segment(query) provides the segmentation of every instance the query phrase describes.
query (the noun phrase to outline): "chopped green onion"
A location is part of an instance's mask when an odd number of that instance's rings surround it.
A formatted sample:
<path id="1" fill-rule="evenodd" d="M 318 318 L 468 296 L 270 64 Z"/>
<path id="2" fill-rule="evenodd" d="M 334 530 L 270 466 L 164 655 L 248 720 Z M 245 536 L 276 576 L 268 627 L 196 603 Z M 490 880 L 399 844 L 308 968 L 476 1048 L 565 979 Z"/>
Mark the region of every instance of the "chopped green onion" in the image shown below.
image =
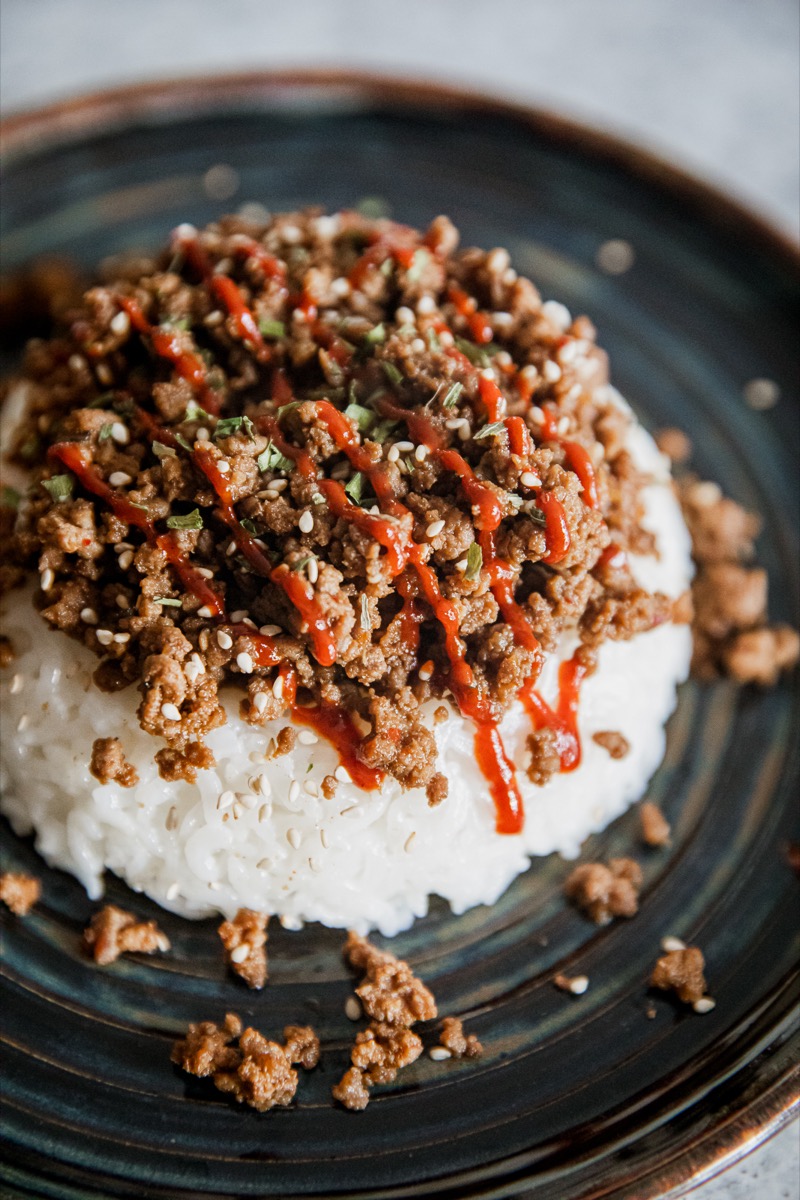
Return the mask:
<path id="1" fill-rule="evenodd" d="M 304 401 L 292 401 L 278 408 L 276 415 L 277 419 L 280 420 L 284 414 L 296 410 Z"/>
<path id="2" fill-rule="evenodd" d="M 356 422 L 360 432 L 367 432 L 376 421 L 375 414 L 370 410 L 356 403 L 351 403 L 345 410 L 345 415 Z"/>
<path id="3" fill-rule="evenodd" d="M 383 323 L 378 323 L 364 336 L 363 340 L 366 344 L 373 345 L 380 344 L 386 340 L 386 330 Z"/>
<path id="4" fill-rule="evenodd" d="M 184 416 L 184 421 L 189 421 L 210 419 L 211 415 L 201 407 L 193 399 L 188 402 Z"/>
<path id="5" fill-rule="evenodd" d="M 191 327 L 191 321 L 187 318 L 178 318 L 180 319 L 162 321 L 159 327 L 167 332 L 178 331 L 187 332 Z"/>
<path id="6" fill-rule="evenodd" d="M 181 434 L 176 433 L 172 435 L 181 447 L 190 452 L 192 451 L 192 447 L 190 444 Z"/>
<path id="7" fill-rule="evenodd" d="M 392 384 L 397 385 L 403 381 L 403 374 L 395 364 L 386 360 L 381 360 L 381 366 L 387 378 Z"/>
<path id="8" fill-rule="evenodd" d="M 442 348 L 440 340 L 436 331 L 433 327 L 429 327 L 426 332 L 426 336 L 429 348 L 432 352 L 439 352 Z"/>
<path id="9" fill-rule="evenodd" d="M 250 534 L 255 536 L 259 533 L 257 527 L 251 519 L 247 518 L 243 518 L 240 522 L 241 526 Z"/>
<path id="10" fill-rule="evenodd" d="M 480 574 L 482 566 L 482 551 L 478 543 L 473 542 L 470 546 L 467 555 L 467 565 L 464 577 L 468 580 L 475 580 Z"/>
<path id="11" fill-rule="evenodd" d="M 455 337 L 455 343 L 457 347 L 469 360 L 474 365 L 480 367 L 485 367 L 489 365 L 490 358 L 484 347 L 480 347 L 472 342 L 460 337 Z"/>
<path id="12" fill-rule="evenodd" d="M 155 456 L 160 459 L 176 456 L 176 451 L 167 445 L 155 439 L 152 444 L 152 449 Z"/>
<path id="13" fill-rule="evenodd" d="M 313 554 L 308 554 L 295 562 L 291 567 L 292 572 L 297 572 L 303 570 L 316 556 Z"/>
<path id="14" fill-rule="evenodd" d="M 19 492 L 15 489 L 5 485 L 0 491 L 0 506 L 16 510 L 18 508 L 21 497 Z"/>
<path id="15" fill-rule="evenodd" d="M 447 409 L 455 407 L 463 390 L 463 385 L 459 382 L 452 385 L 448 390 L 442 401 L 442 406 Z"/>
<path id="16" fill-rule="evenodd" d="M 534 523 L 543 527 L 546 526 L 546 517 L 543 511 L 536 507 L 532 507 L 528 510 L 528 514 L 534 522 Z"/>
<path id="17" fill-rule="evenodd" d="M 265 337 L 276 338 L 280 338 L 284 337 L 286 332 L 284 323 L 278 320 L 260 320 L 258 325 L 260 333 Z"/>
<path id="18" fill-rule="evenodd" d="M 486 425 L 473 435 L 475 441 L 491 437 L 504 430 L 505 426 L 503 421 L 498 421 Z"/>
<path id="19" fill-rule="evenodd" d="M 420 248 L 415 251 L 413 258 L 411 267 L 407 270 L 407 278 L 409 282 L 417 282 L 421 276 L 424 269 L 430 261 L 430 254 L 428 250 L 424 248 Z"/>
<path id="20" fill-rule="evenodd" d="M 392 420 L 384 420 L 374 427 L 370 434 L 371 440 L 383 445 L 397 426 L 399 422 Z"/>
<path id="21" fill-rule="evenodd" d="M 182 603 L 182 600 L 165 597 L 158 597 L 153 602 L 162 606 L 180 607 Z"/>
<path id="22" fill-rule="evenodd" d="M 362 593 L 361 598 L 361 604 L 360 623 L 362 630 L 369 632 L 372 628 L 368 599 L 367 595 Z"/>
<path id="23" fill-rule="evenodd" d="M 229 437 L 242 430 L 246 432 L 250 440 L 254 440 L 254 428 L 253 423 L 248 416 L 237 416 L 219 420 L 214 431 L 214 438 L 216 439 Z"/>
<path id="24" fill-rule="evenodd" d="M 49 494 L 55 503 L 60 503 L 70 498 L 72 494 L 74 482 L 73 477 L 68 474 L 61 474 L 42 481 L 42 485 Z"/>
<path id="25" fill-rule="evenodd" d="M 292 461 L 281 453 L 271 440 L 269 440 L 265 449 L 257 458 L 257 464 L 260 472 L 265 472 L 269 470 L 276 471 L 290 471 L 293 465 Z"/>
<path id="26" fill-rule="evenodd" d="M 356 472 L 344 487 L 346 493 L 354 503 L 359 504 L 362 498 L 365 477 L 362 472 Z"/>
<path id="27" fill-rule="evenodd" d="M 98 434 L 98 442 L 102 442 L 108 440 L 112 437 L 113 423 L 107 423 L 102 425 Z"/>
<path id="28" fill-rule="evenodd" d="M 169 529 L 186 530 L 199 530 L 203 528 L 203 520 L 199 511 L 196 507 L 192 512 L 184 515 L 167 517 L 166 524 Z"/>

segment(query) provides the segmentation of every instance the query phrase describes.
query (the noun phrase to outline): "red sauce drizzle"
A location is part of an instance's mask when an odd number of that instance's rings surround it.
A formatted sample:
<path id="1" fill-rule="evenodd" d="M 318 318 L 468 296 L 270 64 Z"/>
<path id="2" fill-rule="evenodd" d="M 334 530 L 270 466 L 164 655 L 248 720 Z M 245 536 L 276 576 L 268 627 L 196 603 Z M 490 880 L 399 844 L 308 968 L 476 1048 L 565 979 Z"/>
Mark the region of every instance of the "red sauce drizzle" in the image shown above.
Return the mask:
<path id="1" fill-rule="evenodd" d="M 370 767 L 358 758 L 358 749 L 363 739 L 350 714 L 338 706 L 324 703 L 311 708 L 295 706 L 293 713 L 295 720 L 310 727 L 333 745 L 339 754 L 342 764 L 347 770 L 356 785 L 366 790 L 374 790 L 379 787 L 384 777 L 384 771 Z"/>
<path id="2" fill-rule="evenodd" d="M 182 335 L 177 331 L 171 331 L 151 324 L 144 315 L 137 301 L 131 297 L 117 296 L 117 302 L 127 314 L 134 328 L 143 335 L 149 337 L 154 352 L 174 367 L 178 375 L 189 383 L 202 402 L 203 407 L 212 415 L 216 415 L 220 409 L 221 399 L 208 384 L 205 364 L 200 356 L 182 347 Z"/>
<path id="3" fill-rule="evenodd" d="M 562 445 L 565 453 L 565 460 L 568 466 L 580 479 L 583 489 L 583 499 L 587 507 L 595 509 L 599 507 L 599 500 L 595 470 L 590 456 L 586 448 L 579 443 L 571 441 L 563 441 Z"/>
<path id="4" fill-rule="evenodd" d="M 448 290 L 448 296 L 459 314 L 464 317 L 473 339 L 478 345 L 491 343 L 493 336 L 493 330 L 487 314 L 478 310 L 477 301 L 455 286 L 451 285 Z"/>
<path id="5" fill-rule="evenodd" d="M 577 724 L 577 718 L 580 688 L 587 669 L 574 657 L 560 665 L 559 672 L 559 698 L 555 711 L 550 707 L 533 687 L 534 681 L 528 681 L 519 694 L 531 718 L 536 729 L 551 728 L 556 734 L 556 747 L 559 754 L 561 772 L 571 772 L 581 763 L 581 747 Z"/>
<path id="6" fill-rule="evenodd" d="M 191 266 L 202 278 L 214 296 L 228 311 L 239 336 L 254 352 L 259 361 L 266 362 L 271 358 L 271 352 L 264 342 L 255 318 L 246 304 L 239 288 L 229 276 L 214 271 L 197 237 L 183 233 L 180 227 L 173 235 L 175 245 L 182 250 Z"/>

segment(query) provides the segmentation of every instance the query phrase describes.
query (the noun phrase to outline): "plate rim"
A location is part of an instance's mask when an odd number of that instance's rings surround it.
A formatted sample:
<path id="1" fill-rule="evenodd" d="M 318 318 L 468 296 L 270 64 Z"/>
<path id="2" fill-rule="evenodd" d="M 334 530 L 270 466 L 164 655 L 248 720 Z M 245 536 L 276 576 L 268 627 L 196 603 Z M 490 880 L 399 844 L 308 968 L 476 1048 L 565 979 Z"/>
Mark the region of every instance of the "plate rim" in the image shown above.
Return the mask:
<path id="1" fill-rule="evenodd" d="M 242 103 L 265 104 L 303 92 L 376 107 L 447 114 L 469 109 L 527 126 L 534 135 L 578 153 L 613 164 L 632 176 L 689 206 L 696 218 L 743 238 L 796 275 L 800 287 L 800 244 L 769 218 L 745 202 L 637 142 L 546 107 L 510 99 L 493 92 L 429 78 L 346 68 L 301 67 L 276 70 L 254 70 L 175 76 L 93 90 L 13 112 L 0 119 L 0 163 L 8 165 L 56 145 L 65 144 L 168 113 L 167 121 L 204 111 L 241 109 Z M 774 1136 L 800 1112 L 800 1066 L 796 1065 L 772 1080 L 733 1114 L 717 1115 L 690 1150 L 684 1145 L 664 1168 L 643 1161 L 643 1174 L 613 1189 L 618 1200 L 673 1200 L 728 1168 Z M 507 1185 L 490 1170 L 484 1177 L 485 1192 L 476 1178 L 480 1196 L 508 1196 Z M 762 1053 L 769 1055 L 796 1040 L 776 1037 Z M 412 1187 L 405 1194 L 425 1194 L 430 1182 Z M 441 1179 L 446 1192 L 455 1177 Z M 591 1189 L 580 1193 L 588 1199 L 596 1193 Z M 515 1185 L 526 1189 L 524 1176 Z"/>

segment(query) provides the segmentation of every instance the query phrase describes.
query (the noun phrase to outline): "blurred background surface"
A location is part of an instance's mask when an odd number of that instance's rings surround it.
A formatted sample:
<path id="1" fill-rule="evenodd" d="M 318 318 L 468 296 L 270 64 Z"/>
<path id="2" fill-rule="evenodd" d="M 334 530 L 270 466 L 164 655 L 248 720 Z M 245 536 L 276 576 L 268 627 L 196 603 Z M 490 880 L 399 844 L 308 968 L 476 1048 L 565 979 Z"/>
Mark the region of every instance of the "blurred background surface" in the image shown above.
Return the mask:
<path id="1" fill-rule="evenodd" d="M 713 182 L 757 210 L 796 239 L 800 234 L 800 8 L 795 0 L 494 0 L 289 0 L 136 0 L 0 0 L 0 101 L 6 113 L 90 90 L 161 77 L 270 67 L 349 66 L 401 75 L 440 79 L 551 108 L 632 139 Z M 800 1149 L 796 1122 L 748 1159 L 691 1193 L 700 1200 L 794 1200 L 800 1197 Z"/>

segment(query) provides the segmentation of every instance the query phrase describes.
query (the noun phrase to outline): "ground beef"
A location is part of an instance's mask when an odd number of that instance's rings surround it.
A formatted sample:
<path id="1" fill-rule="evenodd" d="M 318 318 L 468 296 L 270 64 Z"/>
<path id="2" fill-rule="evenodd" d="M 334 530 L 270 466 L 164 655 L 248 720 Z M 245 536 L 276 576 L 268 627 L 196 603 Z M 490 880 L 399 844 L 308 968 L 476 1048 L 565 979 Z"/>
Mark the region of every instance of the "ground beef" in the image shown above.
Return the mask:
<path id="1" fill-rule="evenodd" d="M 16 916 L 26 916 L 39 899 L 41 895 L 41 882 L 36 878 L 23 873 L 9 872 L 3 872 L 0 876 L 0 899 Z"/>
<path id="2" fill-rule="evenodd" d="M 344 953 L 351 966 L 364 974 L 364 980 L 355 990 L 365 1012 L 376 1022 L 396 1026 L 409 1026 L 418 1021 L 430 1020 L 438 1014 L 433 995 L 413 973 L 407 964 L 388 952 L 378 950 L 365 939 L 350 931 Z"/>
<path id="3" fill-rule="evenodd" d="M 439 1039 L 440 1045 L 449 1051 L 454 1058 L 472 1058 L 479 1057 L 483 1052 L 483 1048 L 475 1034 L 464 1034 L 462 1021 L 458 1018 L 452 1017 L 446 1017 L 442 1020 Z"/>
<path id="4" fill-rule="evenodd" d="M 139 781 L 138 772 L 125 758 L 119 738 L 97 738 L 93 744 L 89 772 L 103 784 L 117 781 L 122 787 L 129 788 L 135 786 Z"/>
<path id="5" fill-rule="evenodd" d="M 706 983 L 704 975 L 704 956 L 698 947 L 688 947 L 684 949 L 670 951 L 658 960 L 650 978 L 650 986 L 663 990 L 673 991 L 683 1003 L 694 1005 L 705 995 Z"/>
<path id="6" fill-rule="evenodd" d="M 107 905 L 92 916 L 89 926 L 83 932 L 83 948 L 94 960 L 97 965 L 104 966 L 111 964 L 123 953 L 130 952 L 149 954 L 159 951 L 164 952 L 170 950 L 170 942 L 154 921 L 141 922 L 131 913 L 112 905 Z"/>
<path id="7" fill-rule="evenodd" d="M 186 1038 L 175 1043 L 172 1052 L 172 1061 L 189 1073 L 203 1077 L 211 1075 L 217 1089 L 260 1111 L 289 1104 L 295 1096 L 299 1077 L 292 1064 L 299 1063 L 309 1070 L 319 1062 L 319 1040 L 310 1027 L 287 1026 L 284 1031 L 284 1045 L 268 1040 L 251 1026 L 243 1030 L 241 1020 L 234 1014 L 227 1014 L 222 1028 L 211 1022 L 190 1025 Z"/>
<path id="8" fill-rule="evenodd" d="M 361 1111 L 368 1105 L 370 1097 L 369 1089 L 363 1072 L 355 1067 L 350 1067 L 345 1073 L 342 1078 L 332 1089 L 332 1097 L 346 1108 L 355 1111 Z"/>
<path id="9" fill-rule="evenodd" d="M 662 847 L 670 844 L 671 827 L 658 806 L 648 801 L 641 804 L 639 811 L 642 841 L 649 846 Z"/>
<path id="10" fill-rule="evenodd" d="M 431 805 L 446 801 L 446 780 L 436 768 L 436 743 L 420 705 L 444 697 L 451 683 L 453 642 L 444 638 L 442 603 L 453 615 L 473 687 L 455 690 L 464 713 L 498 719 L 542 660 L 542 651 L 521 645 L 498 604 L 491 560 L 501 560 L 522 619 L 548 651 L 568 629 L 590 644 L 633 636 L 670 616 L 666 598 L 649 596 L 601 560 L 612 539 L 621 552 L 652 553 L 654 541 L 642 523 L 644 478 L 624 447 L 630 420 L 602 391 L 608 371 L 591 323 L 541 301 L 534 287 L 511 271 L 505 251 L 458 250 L 458 231 L 442 217 L 424 233 L 350 212 L 329 216 L 310 209 L 264 221 L 228 216 L 199 233 L 182 226 L 163 255 L 118 264 L 62 318 L 51 338 L 29 344 L 22 373 L 31 400 L 14 451 L 32 473 L 31 498 L 14 514 L 8 560 L 12 583 L 22 569 L 39 571 L 41 614 L 99 655 L 98 687 L 139 686 L 141 727 L 165 743 L 156 758 L 164 778 L 195 780 L 205 734 L 225 719 L 217 694 L 224 684 L 241 688 L 243 718 L 256 725 L 286 716 L 293 706 L 339 705 L 363 733 L 355 754 L 366 765 L 426 792 Z M 556 553 L 544 513 L 557 507 L 568 536 Z M 544 783 L 551 767 L 533 747 L 531 777 Z M 595 475 L 588 492 L 575 469 L 576 453 Z M 287 725 L 271 752 L 288 753 L 295 734 Z"/>
<path id="11" fill-rule="evenodd" d="M 643 878 L 640 866 L 630 858 L 610 859 L 607 866 L 598 862 L 578 865 L 570 874 L 564 886 L 565 896 L 583 910 L 590 919 L 599 925 L 607 924 L 615 917 L 633 917 L 638 910 L 638 897 Z"/>
<path id="12" fill-rule="evenodd" d="M 620 759 L 625 757 L 628 753 L 630 749 L 630 744 L 626 738 L 622 734 L 617 731 L 599 731 L 593 735 L 593 740 L 607 751 L 612 759 Z"/>
<path id="13" fill-rule="evenodd" d="M 737 632 L 720 650 L 720 660 L 725 673 L 739 683 L 751 683 L 766 687 L 774 685 L 782 672 L 794 666 L 800 656 L 800 638 L 795 630 L 786 625 L 773 625 Z"/>
<path id="14" fill-rule="evenodd" d="M 690 459 L 692 451 L 692 443 L 688 436 L 678 428 L 671 427 L 656 431 L 655 440 L 658 447 L 673 463 L 680 464 L 686 463 Z"/>
<path id="15" fill-rule="evenodd" d="M 241 978 L 252 989 L 263 989 L 267 979 L 267 955 L 266 951 L 268 915 L 245 908 L 239 910 L 232 921 L 224 921 L 219 927 L 218 932 L 226 953 L 226 959 L 231 970 Z"/>

